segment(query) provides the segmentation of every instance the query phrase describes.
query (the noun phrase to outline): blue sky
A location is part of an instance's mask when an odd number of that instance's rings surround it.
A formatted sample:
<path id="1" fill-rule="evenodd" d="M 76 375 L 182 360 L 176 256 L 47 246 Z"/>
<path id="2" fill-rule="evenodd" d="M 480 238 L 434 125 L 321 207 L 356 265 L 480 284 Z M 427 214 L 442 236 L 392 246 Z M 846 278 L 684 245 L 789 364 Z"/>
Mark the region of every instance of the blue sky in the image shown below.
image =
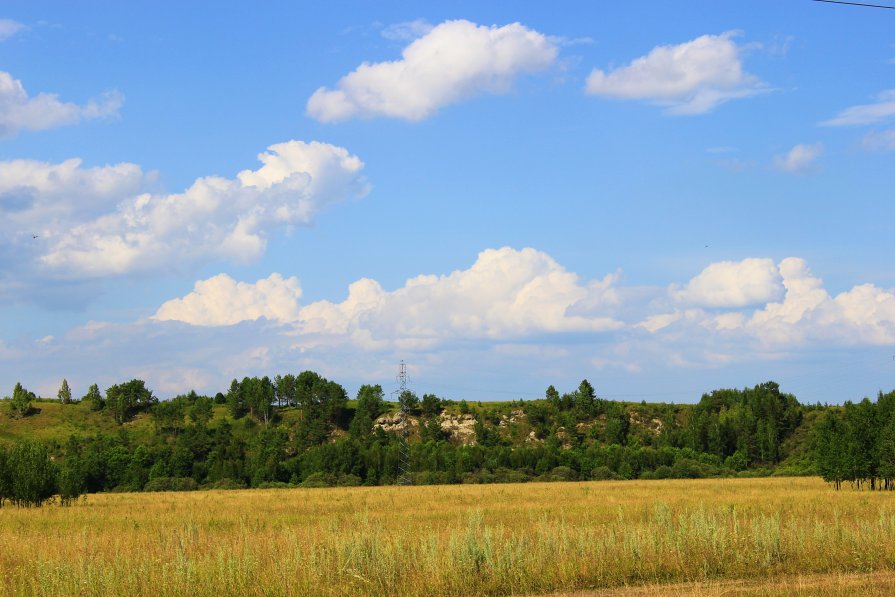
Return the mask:
<path id="1" fill-rule="evenodd" d="M 539 397 L 548 383 L 569 391 L 585 376 L 607 397 L 690 403 L 712 388 L 746 386 L 773 379 L 805 401 L 841 402 L 892 388 L 895 371 L 895 270 L 892 266 L 892 160 L 895 153 L 895 11 L 830 5 L 807 0 L 650 3 L 349 3 L 150 3 L 145 4 L 12 2 L 0 17 L 0 388 L 19 382 L 48 396 L 65 376 L 76 393 L 141 376 L 159 396 L 226 389 L 232 377 L 316 370 L 353 390 L 363 382 L 392 387 L 398 360 L 406 360 L 414 389 L 460 399 Z"/>

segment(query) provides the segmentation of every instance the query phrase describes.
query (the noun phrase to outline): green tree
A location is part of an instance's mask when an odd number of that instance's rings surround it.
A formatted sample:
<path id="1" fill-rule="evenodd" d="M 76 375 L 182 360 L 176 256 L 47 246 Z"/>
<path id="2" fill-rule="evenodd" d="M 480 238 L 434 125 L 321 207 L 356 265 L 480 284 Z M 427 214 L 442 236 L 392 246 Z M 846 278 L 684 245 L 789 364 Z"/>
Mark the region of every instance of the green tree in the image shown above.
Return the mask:
<path id="1" fill-rule="evenodd" d="M 121 424 L 130 418 L 136 412 L 150 408 L 157 400 L 149 389 L 145 387 L 145 381 L 134 379 L 127 382 L 109 387 L 106 392 L 106 407 L 113 415 L 117 423 Z"/>
<path id="2" fill-rule="evenodd" d="M 294 406 L 296 403 L 296 378 L 293 374 L 288 374 L 283 376 L 277 375 L 274 380 L 276 398 L 278 406 Z"/>
<path id="3" fill-rule="evenodd" d="M 402 412 L 409 413 L 415 411 L 419 405 L 419 399 L 413 391 L 409 390 L 403 390 L 399 396 L 398 403 L 399 401 L 399 407 Z"/>
<path id="4" fill-rule="evenodd" d="M 87 394 L 82 399 L 82 401 L 88 404 L 91 410 L 96 411 L 102 410 L 104 408 L 105 402 L 96 383 L 89 386 Z"/>
<path id="5" fill-rule="evenodd" d="M 358 414 L 362 411 L 366 412 L 369 419 L 374 420 L 386 410 L 386 406 L 383 389 L 380 384 L 372 385 L 363 384 L 359 389 L 357 395 L 357 406 L 356 411 Z"/>
<path id="6" fill-rule="evenodd" d="M 19 506 L 40 506 L 56 493 L 56 468 L 50 457 L 48 449 L 38 442 L 27 440 L 15 445 L 9 454 L 8 465 L 10 473 L 12 501 Z"/>
<path id="7" fill-rule="evenodd" d="M 204 426 L 210 421 L 213 416 L 213 402 L 211 398 L 206 396 L 199 396 L 196 400 L 189 408 L 188 413 L 189 418 L 196 424 Z"/>
<path id="8" fill-rule="evenodd" d="M 420 409 L 423 414 L 429 417 L 433 417 L 439 414 L 442 409 L 442 401 L 435 394 L 424 394 L 420 402 Z"/>
<path id="9" fill-rule="evenodd" d="M 70 404 L 72 401 L 72 396 L 70 388 L 67 379 L 63 379 L 60 387 L 57 394 L 59 401 L 63 404 Z"/>
<path id="10" fill-rule="evenodd" d="M 31 412 L 31 401 L 35 398 L 34 394 L 22 387 L 21 383 L 16 383 L 9 405 L 11 415 L 15 417 L 25 417 Z"/>

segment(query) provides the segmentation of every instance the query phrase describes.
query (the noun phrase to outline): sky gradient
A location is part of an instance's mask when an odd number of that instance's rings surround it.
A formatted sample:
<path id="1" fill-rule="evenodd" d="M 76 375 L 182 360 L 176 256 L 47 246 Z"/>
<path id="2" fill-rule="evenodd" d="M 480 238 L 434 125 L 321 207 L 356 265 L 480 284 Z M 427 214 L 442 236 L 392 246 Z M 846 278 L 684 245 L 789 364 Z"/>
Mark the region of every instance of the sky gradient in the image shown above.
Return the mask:
<path id="1" fill-rule="evenodd" d="M 667 3 L 407 3 L 155 3 L 151 4 L 10 1 L 0 23 L 0 395 L 17 383 L 48 397 L 66 377 L 77 395 L 139 376 L 162 398 L 188 391 L 223 392 L 234 377 L 315 370 L 354 391 L 363 382 L 394 389 L 398 361 L 407 361 L 412 388 L 458 400 L 540 398 L 549 383 L 567 392 L 587 377 L 604 398 L 694 403 L 707 390 L 776 381 L 803 401 L 840 403 L 895 388 L 895 271 L 892 251 L 895 126 L 895 11 L 832 5 L 804 0 L 720 0 Z"/>

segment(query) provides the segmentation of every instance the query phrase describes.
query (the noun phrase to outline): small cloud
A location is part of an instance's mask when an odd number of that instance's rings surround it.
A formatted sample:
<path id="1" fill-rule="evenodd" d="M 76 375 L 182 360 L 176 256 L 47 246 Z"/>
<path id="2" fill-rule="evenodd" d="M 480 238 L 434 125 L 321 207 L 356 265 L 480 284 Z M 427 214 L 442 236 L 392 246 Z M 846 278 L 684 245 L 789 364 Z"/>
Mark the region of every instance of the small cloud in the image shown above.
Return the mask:
<path id="1" fill-rule="evenodd" d="M 8 72 L 0 71 L 0 138 L 8 138 L 16 136 L 22 130 L 39 131 L 74 124 L 82 120 L 95 119 L 105 117 L 116 116 L 124 101 L 123 95 L 116 91 L 106 92 L 97 99 L 93 99 L 82 105 L 60 101 L 57 95 L 48 93 L 40 93 L 32 97 L 27 92 L 21 82 L 11 76 Z"/>
<path id="2" fill-rule="evenodd" d="M 874 103 L 858 105 L 847 108 L 831 119 L 820 123 L 825 126 L 837 126 L 868 125 L 892 119 L 895 115 L 895 88 L 878 93 Z"/>
<path id="3" fill-rule="evenodd" d="M 385 27 L 380 32 L 383 37 L 391 41 L 410 42 L 426 35 L 433 29 L 433 25 L 422 19 L 393 24 Z"/>
<path id="4" fill-rule="evenodd" d="M 405 47 L 399 60 L 376 63 L 364 63 L 340 80 L 334 90 L 322 86 L 307 100 L 306 113 L 320 122 L 337 122 L 359 117 L 386 117 L 417 121 L 427 118 L 443 107 L 479 93 L 499 93 L 508 91 L 518 75 L 543 71 L 555 63 L 558 53 L 557 47 L 545 36 L 518 23 L 497 27 L 480 26 L 464 20 L 442 22 Z M 415 21 L 412 27 L 405 26 L 390 35 L 407 36 L 423 30 L 425 24 Z"/>
<path id="5" fill-rule="evenodd" d="M 655 47 L 649 54 L 636 59 L 627 65 L 608 72 L 595 68 L 588 77 L 585 90 L 587 94 L 616 99 L 646 100 L 667 108 L 668 113 L 682 115 L 703 114 L 730 100 L 753 96 L 767 91 L 767 85 L 755 76 L 744 71 L 740 57 L 740 47 L 732 40 L 739 33 L 731 31 L 718 35 L 705 35 L 679 45 Z"/>
<path id="6" fill-rule="evenodd" d="M 890 130 L 871 132 L 864 136 L 860 143 L 862 149 L 869 151 L 895 151 L 895 129 L 888 129 Z"/>
<path id="7" fill-rule="evenodd" d="M 795 146 L 788 152 L 784 155 L 778 156 L 774 159 L 774 167 L 779 170 L 786 172 L 799 174 L 808 172 L 812 167 L 815 161 L 823 152 L 823 143 L 816 143 L 814 144 L 800 144 Z"/>
<path id="8" fill-rule="evenodd" d="M 729 146 L 717 146 L 715 147 L 710 147 L 706 149 L 706 153 L 717 154 L 725 154 L 738 152 L 738 148 Z"/>
<path id="9" fill-rule="evenodd" d="M 7 40 L 19 33 L 28 29 L 30 29 L 25 25 L 16 21 L 8 19 L 0 19 L 0 42 Z"/>

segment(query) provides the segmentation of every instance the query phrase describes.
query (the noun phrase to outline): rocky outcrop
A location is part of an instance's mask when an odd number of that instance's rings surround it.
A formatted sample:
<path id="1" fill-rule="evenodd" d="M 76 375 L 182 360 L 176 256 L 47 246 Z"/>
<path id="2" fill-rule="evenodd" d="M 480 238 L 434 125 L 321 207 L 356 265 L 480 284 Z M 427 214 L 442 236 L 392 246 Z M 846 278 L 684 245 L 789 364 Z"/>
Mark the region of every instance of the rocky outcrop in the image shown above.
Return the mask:
<path id="1" fill-rule="evenodd" d="M 498 424 L 499 427 L 504 428 L 510 424 L 520 422 L 525 416 L 523 409 L 514 409 L 509 416 L 505 415 L 501 415 L 500 420 Z"/>
<path id="2" fill-rule="evenodd" d="M 451 440 L 464 445 L 476 445 L 476 435 L 475 428 L 476 420 L 473 414 L 464 414 L 454 415 L 443 411 L 440 416 L 440 424 L 442 431 L 449 434 Z"/>
<path id="3" fill-rule="evenodd" d="M 402 412 L 391 414 L 385 414 L 376 419 L 374 423 L 374 427 L 381 427 L 385 432 L 400 433 L 405 433 L 410 431 L 419 426 L 418 420 L 408 416 Z"/>

